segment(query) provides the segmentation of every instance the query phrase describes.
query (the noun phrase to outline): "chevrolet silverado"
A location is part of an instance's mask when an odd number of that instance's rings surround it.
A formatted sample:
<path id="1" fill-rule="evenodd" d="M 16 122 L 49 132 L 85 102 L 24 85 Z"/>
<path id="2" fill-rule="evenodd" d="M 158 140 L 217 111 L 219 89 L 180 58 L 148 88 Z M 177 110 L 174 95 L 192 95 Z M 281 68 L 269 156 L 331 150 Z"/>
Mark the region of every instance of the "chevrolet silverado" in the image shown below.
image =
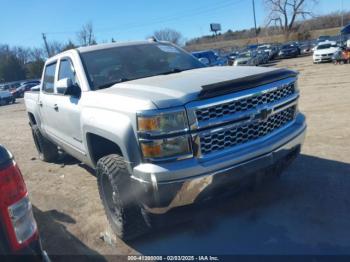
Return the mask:
<path id="1" fill-rule="evenodd" d="M 42 160 L 49 162 L 56 161 L 61 151 L 66 152 L 95 170 L 101 199 L 112 229 L 122 239 L 134 238 L 150 228 L 148 215 L 161 215 L 173 209 L 204 201 L 220 192 L 232 191 L 232 182 L 251 175 L 258 176 L 265 172 L 279 174 L 298 154 L 304 139 L 306 127 L 305 117 L 298 109 L 299 90 L 297 83 L 297 72 L 291 70 L 259 67 L 207 67 L 186 51 L 170 43 L 154 41 L 103 44 L 69 50 L 48 59 L 45 64 L 39 92 L 26 92 L 25 102 L 36 147 Z"/>

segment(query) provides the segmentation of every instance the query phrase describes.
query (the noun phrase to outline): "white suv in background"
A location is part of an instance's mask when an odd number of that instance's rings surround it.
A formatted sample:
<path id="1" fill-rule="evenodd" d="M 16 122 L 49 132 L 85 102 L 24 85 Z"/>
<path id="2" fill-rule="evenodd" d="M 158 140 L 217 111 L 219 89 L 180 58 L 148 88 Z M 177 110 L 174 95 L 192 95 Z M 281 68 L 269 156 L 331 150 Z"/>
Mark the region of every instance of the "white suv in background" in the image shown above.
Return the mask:
<path id="1" fill-rule="evenodd" d="M 313 56 L 313 61 L 314 63 L 318 63 L 332 60 L 332 57 L 339 49 L 336 42 L 334 41 L 326 41 L 318 44 L 315 48 Z"/>

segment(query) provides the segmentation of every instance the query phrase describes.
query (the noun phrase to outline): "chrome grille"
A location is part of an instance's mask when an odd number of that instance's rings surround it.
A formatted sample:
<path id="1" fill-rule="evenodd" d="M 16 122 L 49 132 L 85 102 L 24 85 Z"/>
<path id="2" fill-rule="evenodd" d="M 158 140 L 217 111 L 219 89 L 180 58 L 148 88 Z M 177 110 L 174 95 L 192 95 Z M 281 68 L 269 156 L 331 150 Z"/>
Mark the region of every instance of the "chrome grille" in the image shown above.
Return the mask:
<path id="1" fill-rule="evenodd" d="M 255 106 L 263 105 L 277 101 L 287 97 L 295 93 L 295 88 L 294 84 L 289 84 L 291 85 L 284 86 L 275 90 L 254 96 L 249 97 L 209 107 L 198 109 L 195 111 L 198 122 L 211 120 L 239 112 L 243 112 L 251 109 L 257 107 Z"/>
<path id="2" fill-rule="evenodd" d="M 200 136 L 200 142 L 201 154 L 203 155 L 211 153 L 231 147 L 252 141 L 267 135 L 280 128 L 288 123 L 294 119 L 295 110 L 295 106 L 292 106 L 273 115 L 264 121 L 255 121 L 252 123 L 246 124 L 221 131 L 216 132 L 207 134 Z"/>

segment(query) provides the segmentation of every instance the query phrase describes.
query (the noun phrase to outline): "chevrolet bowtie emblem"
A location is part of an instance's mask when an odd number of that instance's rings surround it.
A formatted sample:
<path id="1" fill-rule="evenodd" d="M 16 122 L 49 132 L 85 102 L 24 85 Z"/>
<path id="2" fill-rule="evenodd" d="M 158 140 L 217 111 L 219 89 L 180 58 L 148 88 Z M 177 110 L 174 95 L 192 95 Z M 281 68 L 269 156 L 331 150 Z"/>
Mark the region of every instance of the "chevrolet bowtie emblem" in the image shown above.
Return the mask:
<path id="1" fill-rule="evenodd" d="M 272 113 L 272 109 L 263 109 L 257 114 L 256 114 L 254 118 L 257 119 L 262 120 L 260 121 L 265 121 Z"/>

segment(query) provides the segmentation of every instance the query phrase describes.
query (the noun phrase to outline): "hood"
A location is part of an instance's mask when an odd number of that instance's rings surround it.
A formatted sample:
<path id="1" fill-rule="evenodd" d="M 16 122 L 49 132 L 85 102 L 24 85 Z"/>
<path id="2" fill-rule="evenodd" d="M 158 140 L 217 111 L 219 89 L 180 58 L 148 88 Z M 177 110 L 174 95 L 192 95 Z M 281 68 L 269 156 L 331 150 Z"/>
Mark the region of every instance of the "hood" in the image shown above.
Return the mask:
<path id="1" fill-rule="evenodd" d="M 318 50 L 316 50 L 315 49 L 314 54 L 318 55 L 327 54 L 334 53 L 340 49 L 337 47 L 332 47 L 330 48 Z"/>
<path id="2" fill-rule="evenodd" d="M 97 92 L 112 95 L 127 97 L 140 100 L 141 101 L 151 101 L 159 108 L 165 108 L 183 105 L 191 101 L 198 100 L 198 96 L 203 90 L 203 86 L 206 86 L 242 78 L 246 78 L 253 75 L 262 74 L 277 70 L 277 69 L 261 67 L 242 67 L 222 66 L 220 67 L 207 67 L 185 71 L 168 75 L 162 75 L 140 79 L 139 79 L 117 84 L 109 88 L 97 91 Z"/>

